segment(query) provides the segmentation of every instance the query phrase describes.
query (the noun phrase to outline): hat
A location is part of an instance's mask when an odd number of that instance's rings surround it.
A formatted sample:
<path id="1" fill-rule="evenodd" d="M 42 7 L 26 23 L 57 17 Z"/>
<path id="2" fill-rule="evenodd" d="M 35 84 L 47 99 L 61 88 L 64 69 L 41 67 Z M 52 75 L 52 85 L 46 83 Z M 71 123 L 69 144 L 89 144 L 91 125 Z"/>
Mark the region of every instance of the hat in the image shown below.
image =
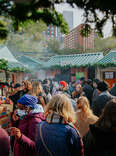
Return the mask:
<path id="1" fill-rule="evenodd" d="M 17 84 L 13 87 L 16 88 L 17 88 L 21 86 L 19 83 L 15 83 Z"/>
<path id="2" fill-rule="evenodd" d="M 20 98 L 17 102 L 18 103 L 19 103 L 26 106 L 27 107 L 32 107 L 33 109 L 37 107 L 37 104 L 38 100 L 36 96 L 33 96 L 31 95 L 26 94 Z"/>
<path id="3" fill-rule="evenodd" d="M 58 83 L 64 87 L 68 86 L 66 85 L 68 84 L 64 81 L 60 81 L 60 83 Z"/>
<path id="4" fill-rule="evenodd" d="M 107 90 L 108 90 L 108 84 L 104 81 L 102 81 L 98 83 L 97 88 L 99 91 L 103 92 Z"/>

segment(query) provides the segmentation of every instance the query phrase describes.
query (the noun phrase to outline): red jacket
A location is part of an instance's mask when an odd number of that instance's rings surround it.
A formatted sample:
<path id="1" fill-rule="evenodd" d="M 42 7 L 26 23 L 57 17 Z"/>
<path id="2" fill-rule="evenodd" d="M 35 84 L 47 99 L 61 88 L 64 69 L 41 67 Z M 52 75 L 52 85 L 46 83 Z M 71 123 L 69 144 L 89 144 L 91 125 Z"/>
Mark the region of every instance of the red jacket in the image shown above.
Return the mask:
<path id="1" fill-rule="evenodd" d="M 13 151 L 14 149 L 14 156 L 36 156 L 35 145 L 36 130 L 37 124 L 44 120 L 45 120 L 43 113 L 39 113 L 33 114 L 32 113 L 26 116 L 21 120 L 20 120 L 18 124 L 18 128 L 19 128 L 22 134 L 22 136 L 20 140 L 15 139 L 14 147 Z"/>

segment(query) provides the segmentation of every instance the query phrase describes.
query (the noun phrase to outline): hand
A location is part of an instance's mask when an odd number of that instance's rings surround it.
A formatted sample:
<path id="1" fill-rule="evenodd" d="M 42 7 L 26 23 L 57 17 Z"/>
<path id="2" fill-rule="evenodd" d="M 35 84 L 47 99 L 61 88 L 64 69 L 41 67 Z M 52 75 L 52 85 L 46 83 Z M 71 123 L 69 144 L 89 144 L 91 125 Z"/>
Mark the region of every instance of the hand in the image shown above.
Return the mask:
<path id="1" fill-rule="evenodd" d="M 13 127 L 11 130 L 11 136 L 14 136 L 18 139 L 20 139 L 22 134 L 21 133 L 20 129 Z"/>
<path id="2" fill-rule="evenodd" d="M 19 120 L 19 117 L 16 115 L 17 111 L 16 109 L 13 113 L 12 117 L 13 121 L 15 121 Z"/>

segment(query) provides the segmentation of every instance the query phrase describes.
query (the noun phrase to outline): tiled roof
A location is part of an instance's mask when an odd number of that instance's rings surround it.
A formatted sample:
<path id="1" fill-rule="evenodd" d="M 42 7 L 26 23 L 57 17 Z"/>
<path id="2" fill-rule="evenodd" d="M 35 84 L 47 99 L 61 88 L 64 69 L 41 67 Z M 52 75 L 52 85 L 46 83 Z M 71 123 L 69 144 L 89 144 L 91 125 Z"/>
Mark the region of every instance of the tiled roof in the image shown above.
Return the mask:
<path id="1" fill-rule="evenodd" d="M 105 56 L 99 61 L 98 60 L 98 64 L 106 64 L 111 63 L 116 64 L 116 51 L 112 51 Z"/>
<path id="2" fill-rule="evenodd" d="M 27 68 L 32 69 L 40 68 L 42 66 L 41 62 L 31 57 L 27 56 L 22 56 L 18 58 L 17 58 L 19 62 L 23 63 Z"/>
<path id="3" fill-rule="evenodd" d="M 47 63 L 46 61 L 45 67 L 56 66 L 56 65 L 63 66 L 67 65 L 76 66 L 82 66 L 90 64 L 94 64 L 98 62 L 99 60 L 103 58 L 103 53 L 99 52 L 97 53 L 88 53 L 82 54 L 66 55 L 60 55 L 51 57 L 51 58 Z"/>
<path id="4" fill-rule="evenodd" d="M 7 47 L 1 47 L 0 50 L 0 59 L 4 59 L 9 62 L 8 63 L 9 68 L 19 67 L 20 68 L 24 68 L 24 65 L 16 60 L 15 58 Z"/>

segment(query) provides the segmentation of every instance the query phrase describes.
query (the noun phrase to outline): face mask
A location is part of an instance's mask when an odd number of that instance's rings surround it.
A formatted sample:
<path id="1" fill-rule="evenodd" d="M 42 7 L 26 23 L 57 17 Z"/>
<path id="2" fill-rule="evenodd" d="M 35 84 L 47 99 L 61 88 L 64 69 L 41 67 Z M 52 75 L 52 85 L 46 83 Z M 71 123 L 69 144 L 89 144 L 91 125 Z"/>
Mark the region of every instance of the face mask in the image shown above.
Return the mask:
<path id="1" fill-rule="evenodd" d="M 26 111 L 24 110 L 18 109 L 17 111 L 17 115 L 20 117 L 27 115 Z"/>

